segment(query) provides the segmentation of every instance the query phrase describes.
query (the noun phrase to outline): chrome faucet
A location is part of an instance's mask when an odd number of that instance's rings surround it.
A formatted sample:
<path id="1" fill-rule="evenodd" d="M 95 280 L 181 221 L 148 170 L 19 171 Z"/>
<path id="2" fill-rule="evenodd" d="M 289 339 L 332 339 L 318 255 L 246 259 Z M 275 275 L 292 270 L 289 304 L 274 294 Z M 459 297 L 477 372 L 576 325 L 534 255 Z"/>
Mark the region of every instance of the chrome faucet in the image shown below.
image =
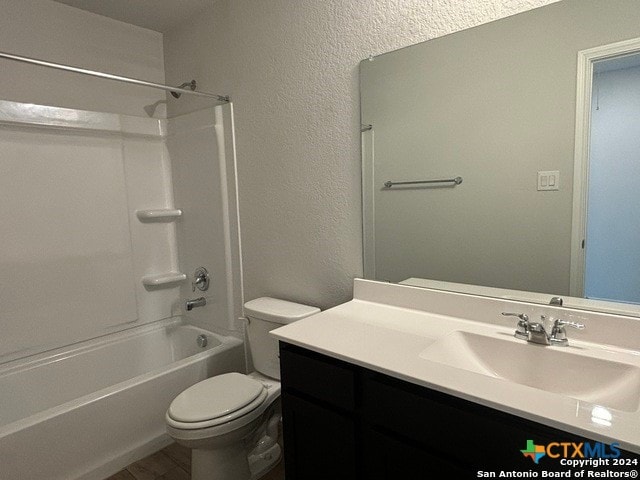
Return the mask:
<path id="1" fill-rule="evenodd" d="M 557 297 L 552 297 L 549 303 L 550 305 L 561 306 L 563 305 L 563 300 L 561 297 L 555 296 Z"/>
<path id="2" fill-rule="evenodd" d="M 200 298 L 189 300 L 188 299 L 185 303 L 185 307 L 187 311 L 191 311 L 193 308 L 205 306 L 206 304 L 206 299 L 203 297 L 198 297 Z"/>
<path id="3" fill-rule="evenodd" d="M 502 315 L 507 316 L 515 316 L 519 318 L 516 330 L 513 335 L 519 339 L 525 340 L 528 342 L 543 345 L 547 345 L 564 346 L 568 345 L 568 341 L 565 328 L 567 326 L 578 329 L 585 329 L 585 324 L 557 319 L 554 321 L 550 334 L 546 331 L 544 323 L 547 318 L 542 314 L 540 322 L 530 322 L 527 314 L 503 312 Z"/>
<path id="4" fill-rule="evenodd" d="M 545 328 L 544 323 L 545 317 L 541 316 L 541 322 L 533 322 L 529 323 L 529 336 L 528 341 L 532 343 L 543 345 L 551 345 L 551 337 L 547 332 Z"/>

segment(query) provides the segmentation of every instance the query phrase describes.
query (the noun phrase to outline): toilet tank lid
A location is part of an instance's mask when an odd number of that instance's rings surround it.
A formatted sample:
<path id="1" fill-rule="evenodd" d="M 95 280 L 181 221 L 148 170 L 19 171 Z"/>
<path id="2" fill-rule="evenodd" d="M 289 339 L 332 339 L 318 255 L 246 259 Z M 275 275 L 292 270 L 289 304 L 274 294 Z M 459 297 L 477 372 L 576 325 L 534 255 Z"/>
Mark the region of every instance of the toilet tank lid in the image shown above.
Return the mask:
<path id="1" fill-rule="evenodd" d="M 287 324 L 320 312 L 319 308 L 279 299 L 270 297 L 261 297 L 249 301 L 244 304 L 244 311 L 246 316 L 281 324 Z"/>

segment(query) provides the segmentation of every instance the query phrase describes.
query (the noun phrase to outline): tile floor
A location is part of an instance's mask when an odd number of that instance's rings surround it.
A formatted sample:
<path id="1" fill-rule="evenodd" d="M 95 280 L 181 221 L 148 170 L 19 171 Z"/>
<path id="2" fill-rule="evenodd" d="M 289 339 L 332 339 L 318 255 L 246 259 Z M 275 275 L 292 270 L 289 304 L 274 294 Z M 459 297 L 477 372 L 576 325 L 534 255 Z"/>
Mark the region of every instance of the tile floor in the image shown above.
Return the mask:
<path id="1" fill-rule="evenodd" d="M 134 463 L 112 476 L 104 480 L 190 480 L 190 450 L 175 443 L 172 444 L 157 452 Z M 260 480 L 284 480 L 284 471 L 282 460 L 275 468 Z"/>

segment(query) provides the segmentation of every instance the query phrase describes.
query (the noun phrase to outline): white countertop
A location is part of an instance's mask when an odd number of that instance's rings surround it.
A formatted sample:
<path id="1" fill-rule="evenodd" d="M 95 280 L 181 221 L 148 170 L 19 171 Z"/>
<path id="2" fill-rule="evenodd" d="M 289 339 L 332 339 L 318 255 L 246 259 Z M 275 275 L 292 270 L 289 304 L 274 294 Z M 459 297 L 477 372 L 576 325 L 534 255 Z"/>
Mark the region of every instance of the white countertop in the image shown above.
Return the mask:
<path id="1" fill-rule="evenodd" d="M 431 361 L 421 357 L 422 352 L 440 338 L 454 331 L 463 331 L 502 338 L 521 343 L 522 348 L 553 348 L 572 349 L 571 353 L 615 360 L 640 367 L 640 348 L 627 348 L 629 334 L 638 342 L 639 319 L 578 312 L 518 302 L 477 297 L 356 279 L 353 300 L 270 332 L 278 339 L 394 377 L 462 398 L 531 420 L 609 444 L 617 441 L 620 448 L 640 454 L 640 411 L 624 411 L 604 408 L 596 404 L 505 380 Z M 500 316 L 500 311 L 519 311 L 563 312 L 565 318 L 579 317 L 593 333 L 587 335 L 569 330 L 570 347 L 541 347 L 513 338 L 515 323 L 512 319 Z M 620 335 L 622 345 L 613 344 L 611 334 L 605 338 L 607 343 L 593 342 L 596 333 L 612 329 L 625 329 Z M 455 305 L 450 311 L 466 309 L 470 318 L 445 314 L 448 304 Z M 576 371 L 575 375 L 589 375 L 584 371 Z M 607 329 L 601 326 L 602 322 L 609 322 Z"/>

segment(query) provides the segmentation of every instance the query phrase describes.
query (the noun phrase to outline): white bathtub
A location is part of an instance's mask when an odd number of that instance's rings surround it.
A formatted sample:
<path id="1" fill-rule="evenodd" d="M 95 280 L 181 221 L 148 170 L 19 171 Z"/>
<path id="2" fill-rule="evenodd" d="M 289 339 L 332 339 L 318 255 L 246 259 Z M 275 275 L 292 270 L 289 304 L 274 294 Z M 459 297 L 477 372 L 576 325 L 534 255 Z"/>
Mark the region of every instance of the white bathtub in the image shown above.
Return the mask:
<path id="1" fill-rule="evenodd" d="M 132 462 L 169 444 L 171 440 L 165 432 L 164 414 L 173 398 L 184 389 L 209 376 L 231 371 L 243 371 L 244 357 L 242 342 L 238 338 L 221 336 L 184 324 L 179 317 L 112 335 L 34 358 L 0 366 L 0 480 L 44 480 L 103 479 Z M 197 338 L 201 333 L 208 337 L 208 346 L 198 347 Z"/>

